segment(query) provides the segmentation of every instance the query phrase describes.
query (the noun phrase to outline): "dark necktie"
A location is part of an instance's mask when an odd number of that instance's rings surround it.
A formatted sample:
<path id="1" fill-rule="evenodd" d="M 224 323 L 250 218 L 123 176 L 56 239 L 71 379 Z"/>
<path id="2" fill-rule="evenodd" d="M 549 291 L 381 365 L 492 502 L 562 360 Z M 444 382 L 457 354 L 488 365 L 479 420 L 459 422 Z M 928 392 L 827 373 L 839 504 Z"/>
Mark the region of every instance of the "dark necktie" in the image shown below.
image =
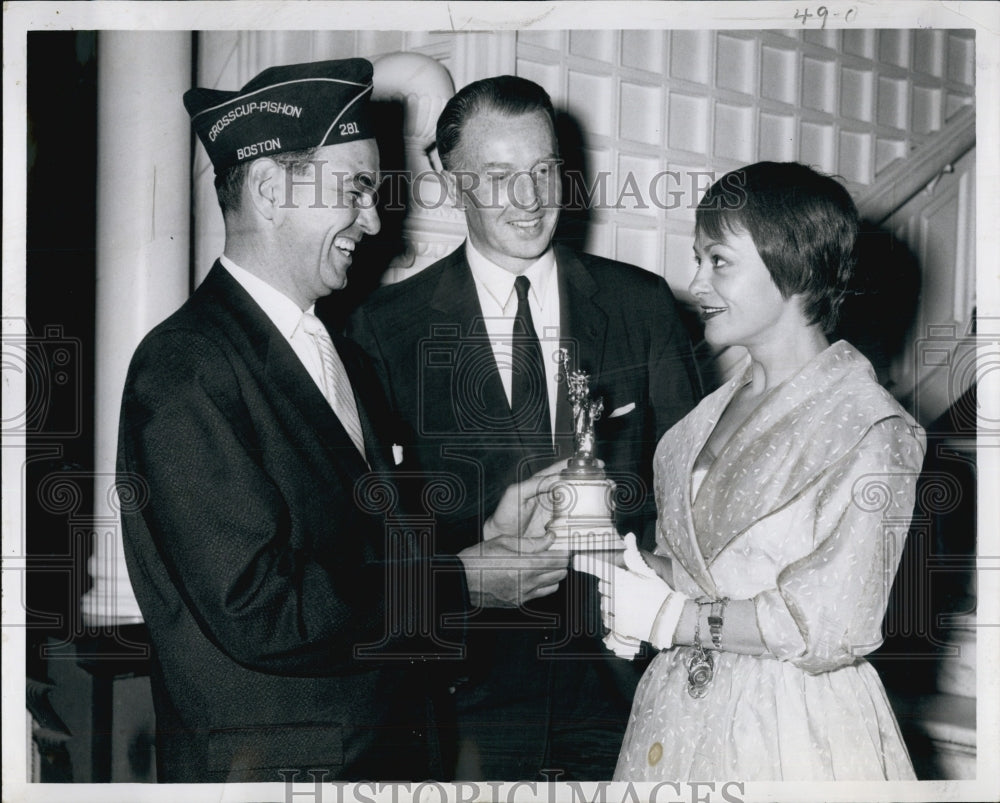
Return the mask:
<path id="1" fill-rule="evenodd" d="M 512 339 L 512 378 L 511 409 L 515 425 L 521 433 L 543 435 L 551 442 L 551 426 L 546 377 L 546 368 L 539 340 L 533 322 L 528 299 L 530 280 L 523 275 L 516 278 L 514 286 L 518 301 Z"/>

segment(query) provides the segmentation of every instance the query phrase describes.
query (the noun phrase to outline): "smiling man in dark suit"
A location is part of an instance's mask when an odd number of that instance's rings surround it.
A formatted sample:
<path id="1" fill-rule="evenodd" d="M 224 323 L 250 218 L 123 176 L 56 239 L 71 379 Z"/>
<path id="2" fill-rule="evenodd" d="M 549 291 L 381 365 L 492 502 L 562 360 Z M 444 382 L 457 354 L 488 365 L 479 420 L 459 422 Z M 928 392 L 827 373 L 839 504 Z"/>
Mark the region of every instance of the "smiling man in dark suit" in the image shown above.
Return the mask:
<path id="1" fill-rule="evenodd" d="M 649 547 L 656 510 L 649 492 L 653 449 L 661 434 L 693 406 L 697 381 L 688 340 L 665 280 L 639 268 L 551 245 L 560 207 L 560 173 L 552 103 L 542 87 L 519 77 L 504 76 L 471 83 L 450 99 L 437 124 L 437 146 L 452 199 L 465 211 L 469 237 L 460 249 L 402 283 L 381 288 L 353 315 L 349 333 L 372 356 L 395 416 L 406 425 L 405 447 L 408 461 L 416 470 L 448 473 L 460 483 L 464 496 L 439 518 L 437 549 L 451 555 L 480 542 L 482 525 L 508 484 L 559 457 L 570 457 L 573 445 L 571 413 L 554 357 L 560 347 L 567 349 L 572 367 L 590 373 L 592 394 L 603 397 L 606 416 L 597 423 L 597 453 L 622 488 L 617 523 L 620 531 L 635 530 Z M 554 778 L 596 780 L 611 778 L 641 667 L 613 658 L 601 642 L 592 581 L 572 574 L 560 593 L 514 611 L 479 611 L 469 620 L 469 659 L 453 683 L 455 778 L 469 780 Z"/>
<path id="2" fill-rule="evenodd" d="M 278 781 L 298 771 L 316 771 L 300 780 L 420 779 L 441 776 L 424 665 L 453 657 L 461 650 L 462 627 L 446 629 L 441 617 L 489 604 L 511 605 L 553 592 L 566 573 L 565 558 L 543 554 L 551 537 L 521 538 L 521 523 L 531 511 L 532 482 L 512 491 L 484 527 L 489 548 L 433 558 L 405 528 L 394 528 L 388 503 L 397 498 L 384 398 L 377 379 L 359 348 L 326 330 L 313 314 L 315 300 L 343 287 L 357 242 L 380 229 L 373 197 L 380 161 L 365 108 L 372 89 L 372 64 L 356 59 L 269 68 L 237 92 L 193 89 L 183 99 L 212 162 L 226 229 L 225 253 L 189 300 L 142 341 L 133 358 L 124 390 L 119 445 L 118 480 L 129 574 L 150 633 L 159 781 Z"/>

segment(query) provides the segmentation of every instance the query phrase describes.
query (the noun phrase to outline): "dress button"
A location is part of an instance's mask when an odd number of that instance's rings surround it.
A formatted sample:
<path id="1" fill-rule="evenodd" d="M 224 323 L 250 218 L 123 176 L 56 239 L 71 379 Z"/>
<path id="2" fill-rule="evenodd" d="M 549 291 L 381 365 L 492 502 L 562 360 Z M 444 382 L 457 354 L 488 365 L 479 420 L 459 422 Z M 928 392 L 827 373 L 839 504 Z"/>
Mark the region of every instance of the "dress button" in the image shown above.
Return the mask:
<path id="1" fill-rule="evenodd" d="M 662 743 L 656 742 L 650 748 L 648 752 L 648 761 L 650 766 L 654 766 L 661 760 L 663 753 Z"/>

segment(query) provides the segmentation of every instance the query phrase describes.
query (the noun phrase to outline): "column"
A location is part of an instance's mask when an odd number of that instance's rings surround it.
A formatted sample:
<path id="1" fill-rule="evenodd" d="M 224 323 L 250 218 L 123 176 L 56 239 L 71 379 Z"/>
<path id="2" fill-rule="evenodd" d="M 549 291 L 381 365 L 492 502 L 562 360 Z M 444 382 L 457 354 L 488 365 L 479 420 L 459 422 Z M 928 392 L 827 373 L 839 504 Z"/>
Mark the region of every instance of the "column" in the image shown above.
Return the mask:
<path id="1" fill-rule="evenodd" d="M 189 32 L 106 31 L 98 34 L 98 133 L 95 458 L 94 552 L 88 567 L 94 585 L 82 598 L 83 623 L 93 628 L 140 622 L 141 616 L 129 583 L 124 558 L 114 482 L 120 400 L 129 361 L 139 339 L 183 302 L 189 293 L 190 129 L 181 94 L 191 86 L 192 36 Z"/>

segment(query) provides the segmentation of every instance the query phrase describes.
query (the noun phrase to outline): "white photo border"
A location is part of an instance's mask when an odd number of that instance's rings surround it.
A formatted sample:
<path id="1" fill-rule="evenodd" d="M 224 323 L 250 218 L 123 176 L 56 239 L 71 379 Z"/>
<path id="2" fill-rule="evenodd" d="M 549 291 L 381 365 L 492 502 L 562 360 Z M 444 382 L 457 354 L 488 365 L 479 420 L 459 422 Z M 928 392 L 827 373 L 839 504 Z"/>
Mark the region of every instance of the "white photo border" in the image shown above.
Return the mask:
<path id="1" fill-rule="evenodd" d="M 809 3 L 797 0 L 764 0 L 760 2 L 457 2 L 249 2 L 113 2 L 8 2 L 3 6 L 4 52 L 3 337 L 15 334 L 11 322 L 25 315 L 26 78 L 27 32 L 50 30 L 388 30 L 489 31 L 535 29 L 775 29 L 801 26 L 794 11 L 822 6 L 845 13 L 827 20 L 829 27 L 884 28 L 972 28 L 976 33 L 977 141 L 985 145 L 977 151 L 977 318 L 993 327 L 978 334 L 991 348 L 981 354 L 978 377 L 986 379 L 1000 342 L 1000 21 L 1000 4 L 991 2 L 931 2 L 904 0 Z M 28 783 L 24 686 L 23 559 L 21 555 L 24 445 L 3 442 L 3 800 L 8 801 L 177 801 L 293 801 L 440 800 L 538 800 L 647 800 L 653 785 L 581 784 L 578 791 L 524 785 L 425 785 L 407 790 L 372 785 L 326 786 L 314 795 L 309 784 L 296 785 L 293 793 L 279 785 L 61 785 Z M 884 783 L 750 783 L 730 793 L 739 800 L 847 801 L 1000 800 L 1000 672 L 1000 526 L 1000 438 L 979 433 L 978 613 L 978 775 L 975 781 Z M 3 421 L 25 406 L 25 377 L 3 367 Z M 1000 422 L 1000 394 L 980 393 L 980 421 Z M 681 793 L 658 792 L 660 801 L 705 799 L 709 787 L 683 786 Z M 720 782 L 709 799 L 722 799 Z M 843 20 L 848 8 L 856 9 L 849 24 Z"/>

